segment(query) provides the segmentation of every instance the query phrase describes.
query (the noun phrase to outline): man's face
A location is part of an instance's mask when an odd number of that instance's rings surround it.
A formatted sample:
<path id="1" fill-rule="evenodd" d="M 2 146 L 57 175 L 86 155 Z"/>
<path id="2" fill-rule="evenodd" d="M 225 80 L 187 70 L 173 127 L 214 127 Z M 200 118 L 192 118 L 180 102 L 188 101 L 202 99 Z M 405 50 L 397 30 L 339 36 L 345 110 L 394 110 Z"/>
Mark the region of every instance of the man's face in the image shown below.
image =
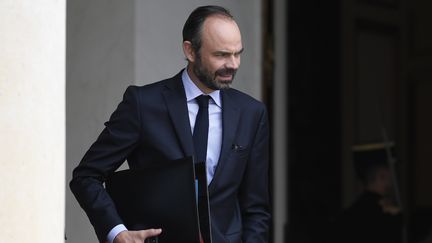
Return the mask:
<path id="1" fill-rule="evenodd" d="M 386 167 L 378 170 L 377 175 L 377 182 L 380 186 L 382 189 L 381 188 L 381 192 L 383 195 L 387 195 L 391 193 L 392 191 L 392 176 L 390 170 Z"/>
<path id="2" fill-rule="evenodd" d="M 193 73 L 201 83 L 205 86 L 204 88 L 212 90 L 216 90 L 229 88 L 240 65 L 240 55 L 243 50 L 240 31 L 236 23 L 232 20 L 222 17 L 214 16 L 208 18 L 204 23 L 201 35 L 202 41 L 201 49 L 197 52 L 195 52 L 195 60 L 191 63 Z"/>

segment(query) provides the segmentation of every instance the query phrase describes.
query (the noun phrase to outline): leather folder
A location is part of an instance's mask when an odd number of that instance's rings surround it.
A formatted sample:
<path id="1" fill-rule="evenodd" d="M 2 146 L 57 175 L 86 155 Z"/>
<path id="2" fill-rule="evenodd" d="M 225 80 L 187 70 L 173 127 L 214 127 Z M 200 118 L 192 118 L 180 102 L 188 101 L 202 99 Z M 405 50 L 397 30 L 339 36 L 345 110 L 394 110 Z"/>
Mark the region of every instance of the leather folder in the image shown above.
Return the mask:
<path id="1" fill-rule="evenodd" d="M 198 243 L 200 234 L 197 202 L 196 197 L 197 193 L 196 191 L 194 163 L 192 157 L 187 157 L 182 159 L 171 161 L 157 161 L 145 168 L 124 170 L 116 172 L 108 178 L 105 184 L 107 192 L 111 197 L 121 218 L 126 227 L 130 230 L 140 230 L 152 228 L 162 228 L 162 233 L 152 242 L 167 243 L 177 242 L 192 243 Z"/>

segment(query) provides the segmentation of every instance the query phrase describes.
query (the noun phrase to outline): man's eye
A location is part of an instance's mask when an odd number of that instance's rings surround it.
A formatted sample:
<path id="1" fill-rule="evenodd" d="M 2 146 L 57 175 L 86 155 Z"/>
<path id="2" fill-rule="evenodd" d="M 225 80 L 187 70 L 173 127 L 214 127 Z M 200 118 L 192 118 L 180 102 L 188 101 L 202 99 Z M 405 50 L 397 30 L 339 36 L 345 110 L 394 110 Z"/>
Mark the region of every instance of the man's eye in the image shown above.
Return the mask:
<path id="1" fill-rule="evenodd" d="M 216 53 L 215 56 L 217 57 L 221 57 L 225 58 L 230 56 L 230 53 Z"/>

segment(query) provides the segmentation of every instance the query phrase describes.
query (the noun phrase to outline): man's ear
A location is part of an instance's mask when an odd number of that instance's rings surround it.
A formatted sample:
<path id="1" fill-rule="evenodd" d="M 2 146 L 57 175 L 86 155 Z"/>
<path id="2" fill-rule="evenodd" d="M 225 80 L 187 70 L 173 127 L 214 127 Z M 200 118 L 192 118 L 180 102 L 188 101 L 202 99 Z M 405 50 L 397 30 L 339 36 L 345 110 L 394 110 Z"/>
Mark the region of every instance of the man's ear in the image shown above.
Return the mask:
<path id="1" fill-rule="evenodd" d="M 194 50 L 190 41 L 184 41 L 183 44 L 183 51 L 186 58 L 189 62 L 195 62 L 195 58 L 196 58 Z"/>

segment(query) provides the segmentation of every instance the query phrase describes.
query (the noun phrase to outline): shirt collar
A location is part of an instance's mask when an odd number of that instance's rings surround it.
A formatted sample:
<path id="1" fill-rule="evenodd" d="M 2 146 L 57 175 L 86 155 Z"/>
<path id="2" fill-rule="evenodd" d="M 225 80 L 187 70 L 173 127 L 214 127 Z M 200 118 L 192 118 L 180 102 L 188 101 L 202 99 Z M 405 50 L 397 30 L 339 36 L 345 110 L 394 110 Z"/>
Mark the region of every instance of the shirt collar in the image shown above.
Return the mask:
<path id="1" fill-rule="evenodd" d="M 201 95 L 205 95 L 195 84 L 191 79 L 189 75 L 188 74 L 187 69 L 184 69 L 184 70 L 182 74 L 182 80 L 185 90 L 187 102 L 191 101 L 192 100 Z M 210 96 L 217 106 L 222 107 L 221 105 L 220 90 L 216 90 L 208 94 Z"/>

